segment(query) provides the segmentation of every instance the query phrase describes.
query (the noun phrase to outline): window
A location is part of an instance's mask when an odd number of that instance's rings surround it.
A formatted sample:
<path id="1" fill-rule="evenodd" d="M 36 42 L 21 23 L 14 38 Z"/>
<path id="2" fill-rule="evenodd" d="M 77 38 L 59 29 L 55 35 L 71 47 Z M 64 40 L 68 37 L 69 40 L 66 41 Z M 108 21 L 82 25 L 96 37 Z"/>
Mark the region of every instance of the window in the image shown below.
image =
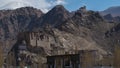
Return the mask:
<path id="1" fill-rule="evenodd" d="M 66 68 L 70 68 L 71 66 L 71 62 L 69 58 L 68 58 L 64 60 L 64 67 Z"/>

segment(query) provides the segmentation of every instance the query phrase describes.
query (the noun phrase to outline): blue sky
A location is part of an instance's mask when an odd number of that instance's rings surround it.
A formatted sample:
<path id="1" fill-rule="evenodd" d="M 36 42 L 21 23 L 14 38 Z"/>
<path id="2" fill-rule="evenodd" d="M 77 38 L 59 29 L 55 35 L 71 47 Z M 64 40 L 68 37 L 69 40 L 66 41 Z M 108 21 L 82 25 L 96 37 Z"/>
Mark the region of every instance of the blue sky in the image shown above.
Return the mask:
<path id="1" fill-rule="evenodd" d="M 86 5 L 87 7 L 87 9 L 91 10 L 100 11 L 104 10 L 112 6 L 120 6 L 120 0 L 65 0 L 66 3 L 65 6 L 68 10 L 73 11 L 79 9 L 81 6 Z"/>

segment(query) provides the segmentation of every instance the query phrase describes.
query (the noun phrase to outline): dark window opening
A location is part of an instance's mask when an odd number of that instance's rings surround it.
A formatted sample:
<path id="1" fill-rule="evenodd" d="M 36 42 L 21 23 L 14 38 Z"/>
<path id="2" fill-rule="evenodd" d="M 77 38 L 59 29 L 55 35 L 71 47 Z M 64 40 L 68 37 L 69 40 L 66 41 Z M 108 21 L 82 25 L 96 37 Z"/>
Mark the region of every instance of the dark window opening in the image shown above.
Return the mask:
<path id="1" fill-rule="evenodd" d="M 64 66 L 66 67 L 70 67 L 71 66 L 70 63 L 70 59 L 65 59 L 64 64 L 65 62 Z"/>
<path id="2" fill-rule="evenodd" d="M 44 35 L 40 35 L 40 39 L 43 40 L 44 39 Z"/>

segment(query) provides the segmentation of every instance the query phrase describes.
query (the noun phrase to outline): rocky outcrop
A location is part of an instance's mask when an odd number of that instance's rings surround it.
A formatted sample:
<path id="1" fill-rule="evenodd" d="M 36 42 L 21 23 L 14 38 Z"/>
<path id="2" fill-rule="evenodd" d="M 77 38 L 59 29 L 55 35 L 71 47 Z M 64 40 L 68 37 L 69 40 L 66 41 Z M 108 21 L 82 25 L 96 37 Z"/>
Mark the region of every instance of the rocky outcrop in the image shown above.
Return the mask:
<path id="1" fill-rule="evenodd" d="M 28 24 L 33 24 L 35 20 L 36 19 L 40 17 L 42 17 L 40 16 L 44 14 L 41 12 L 41 11 L 31 7 L 23 7 L 25 8 L 21 8 L 14 10 L 1 10 L 0 13 L 0 26 L 1 34 L 0 32 L 1 37 L 4 37 L 4 39 L 11 38 L 15 38 L 15 37 L 17 34 L 19 32 L 31 29 L 33 27 Z M 29 25 L 29 29 L 28 27 Z"/>
<path id="2" fill-rule="evenodd" d="M 104 15 L 103 18 L 107 21 L 111 23 L 115 23 L 113 22 L 119 23 L 120 21 L 120 16 L 113 17 L 111 14 L 106 14 L 108 15 Z"/>
<path id="3" fill-rule="evenodd" d="M 32 24 L 36 23 L 34 21 L 38 18 L 42 16 L 43 14 L 40 10 L 30 7 L 22 7 L 24 8 L 20 8 L 13 10 L 0 10 L 0 41 L 2 41 L 3 45 L 3 50 L 5 51 L 3 51 L 5 55 L 6 57 L 6 55 L 10 50 L 14 44 L 15 44 L 17 40 L 17 36 L 19 32 L 21 32 L 32 29 L 33 25 L 32 27 Z M 31 27 L 30 25 L 31 24 Z"/>
<path id="4" fill-rule="evenodd" d="M 55 27 L 63 23 L 69 18 L 71 17 L 71 15 L 69 11 L 65 9 L 62 5 L 58 5 L 56 6 L 47 13 L 42 17 L 39 19 L 38 18 L 37 25 L 40 25 L 37 27 L 41 26 L 44 27 L 44 26 L 49 24 L 50 25 L 53 27 Z"/>

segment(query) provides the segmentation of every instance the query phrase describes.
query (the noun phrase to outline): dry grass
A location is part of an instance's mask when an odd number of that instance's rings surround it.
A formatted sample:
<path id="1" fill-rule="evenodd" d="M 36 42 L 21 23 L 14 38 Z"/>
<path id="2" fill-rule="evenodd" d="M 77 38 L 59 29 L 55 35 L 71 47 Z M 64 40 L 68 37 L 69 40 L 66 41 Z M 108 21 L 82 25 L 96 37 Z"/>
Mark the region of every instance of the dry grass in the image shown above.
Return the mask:
<path id="1" fill-rule="evenodd" d="M 114 59 L 114 68 L 120 68 L 120 46 L 115 46 Z"/>
<path id="2" fill-rule="evenodd" d="M 0 68 L 2 67 L 4 62 L 3 53 L 2 43 L 0 41 Z"/>

